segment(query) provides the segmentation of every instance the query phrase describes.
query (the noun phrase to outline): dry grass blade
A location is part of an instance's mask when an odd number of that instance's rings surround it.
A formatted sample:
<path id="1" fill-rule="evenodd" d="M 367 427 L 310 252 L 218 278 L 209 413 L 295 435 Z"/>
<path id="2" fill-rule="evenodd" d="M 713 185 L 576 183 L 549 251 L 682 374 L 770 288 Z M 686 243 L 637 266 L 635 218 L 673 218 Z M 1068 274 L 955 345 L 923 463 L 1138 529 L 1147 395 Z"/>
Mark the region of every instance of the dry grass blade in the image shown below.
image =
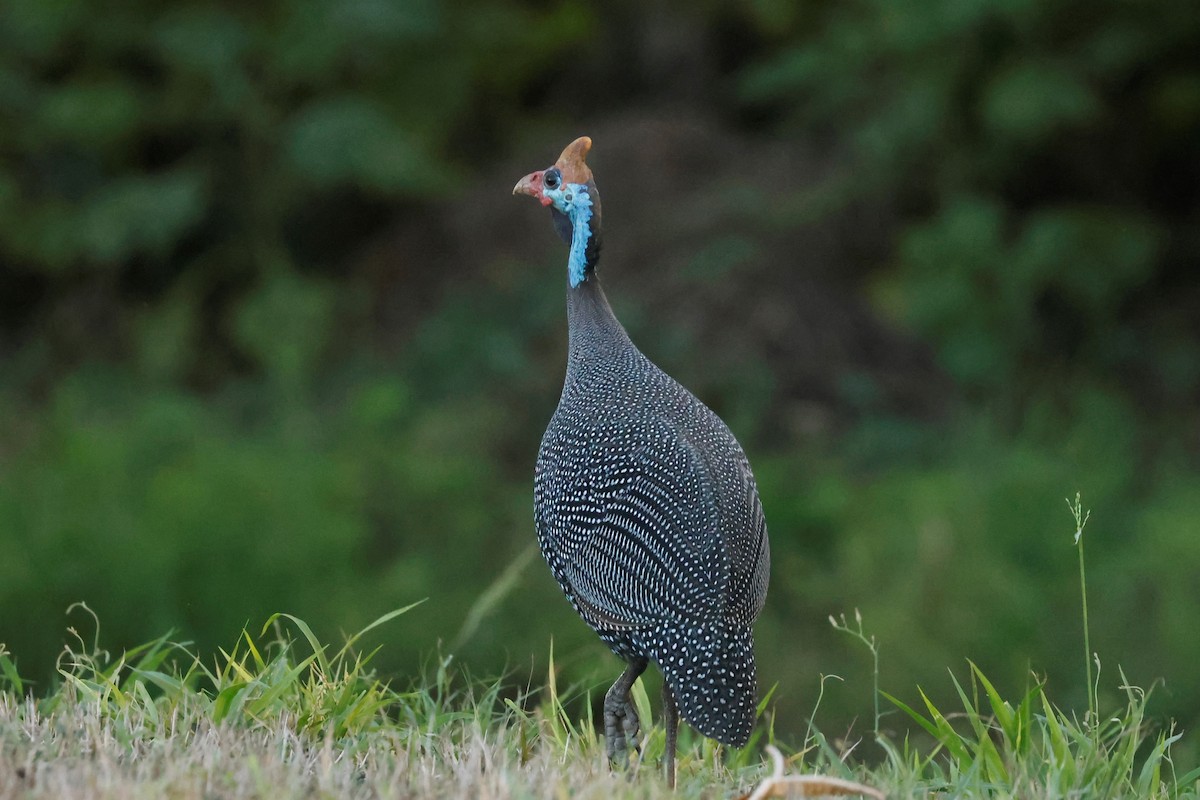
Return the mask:
<path id="1" fill-rule="evenodd" d="M 766 748 L 774 763 L 774 773 L 764 780 L 750 795 L 745 796 L 744 800 L 761 800 L 770 797 L 805 796 L 863 795 L 880 800 L 885 800 L 885 796 L 881 791 L 861 783 L 833 777 L 814 775 L 784 775 L 785 763 L 781 752 L 771 744 Z"/>

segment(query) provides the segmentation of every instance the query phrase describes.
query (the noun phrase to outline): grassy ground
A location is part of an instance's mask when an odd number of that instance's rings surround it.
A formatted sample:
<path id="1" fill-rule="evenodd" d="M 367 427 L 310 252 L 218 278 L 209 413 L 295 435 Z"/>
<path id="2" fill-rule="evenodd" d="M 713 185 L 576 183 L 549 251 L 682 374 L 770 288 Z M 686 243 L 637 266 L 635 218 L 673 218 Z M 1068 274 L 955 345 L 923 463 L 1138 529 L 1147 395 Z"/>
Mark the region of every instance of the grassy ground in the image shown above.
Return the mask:
<path id="1" fill-rule="evenodd" d="M 335 652 L 319 643 L 302 621 L 284 616 L 270 620 L 258 637 L 246 632 L 232 651 L 222 651 L 211 668 L 165 638 L 115 658 L 81 641 L 63 655 L 61 687 L 38 699 L 27 692 L 8 655 L 0 653 L 5 690 L 0 693 L 0 798 L 232 798 L 521 797 L 638 798 L 672 796 L 654 766 L 664 747 L 662 730 L 647 726 L 644 761 L 633 776 L 608 770 L 592 720 L 568 716 L 553 677 L 538 691 L 512 695 L 503 682 L 470 681 L 441 662 L 412 688 L 396 689 L 378 682 L 351 643 Z M 1178 774 L 1169 754 L 1180 734 L 1156 729 L 1143 718 L 1144 696 L 1130 688 L 1126 708 L 1080 721 L 1056 709 L 1038 686 L 1014 702 L 1003 700 L 975 669 L 961 687 L 962 707 L 952 712 L 901 707 L 920 739 L 907 740 L 867 731 L 860 743 L 884 754 L 868 766 L 852 752 L 837 751 L 815 728 L 787 760 L 787 771 L 857 779 L 891 796 L 1102 797 L 1197 797 L 1197 772 Z M 772 738 L 769 711 L 748 748 L 730 752 L 698 738 L 685 736 L 679 770 L 679 797 L 720 798 L 746 795 L 770 772 L 762 748 Z M 636 696 L 649 720 L 646 694 Z"/>
<path id="2" fill-rule="evenodd" d="M 364 634 L 406 611 L 388 613 L 336 649 L 321 643 L 302 619 L 276 614 L 257 632 L 244 631 L 234 647 L 204 659 L 164 637 L 118 656 L 77 634 L 60 661 L 61 684 L 49 692 L 33 693 L 0 643 L 0 798 L 299 798 L 458 797 L 651 798 L 672 796 L 656 767 L 663 750 L 664 732 L 651 724 L 649 701 L 639 682 L 634 692 L 644 724 L 643 757 L 630 773 L 610 771 L 581 692 L 556 685 L 553 663 L 544 688 L 521 691 L 508 682 L 471 679 L 443 659 L 407 688 L 380 682 L 356 646 Z M 750 745 L 740 750 L 726 750 L 685 730 L 681 738 L 678 797 L 725 798 L 746 796 L 772 772 L 763 750 L 774 743 L 787 752 L 786 772 L 858 780 L 893 797 L 1200 798 L 1200 768 L 1188 771 L 1172 760 L 1172 748 L 1184 734 L 1145 719 L 1145 693 L 1126 686 L 1124 708 L 1098 709 L 1094 691 L 1081 718 L 1057 708 L 1036 683 L 1021 697 L 1005 699 L 974 665 L 956 686 L 962 704 L 954 709 L 908 707 L 875 688 L 875 724 L 856 741 L 834 745 L 811 722 L 802 743 L 775 743 L 769 694 Z M 830 621 L 868 647 L 879 672 L 876 646 L 859 619 Z M 902 730 L 906 720 L 913 736 L 880 730 L 880 700 L 893 711 L 888 727 Z M 1083 590 L 1082 530 L 1087 518 L 1075 502 Z"/>

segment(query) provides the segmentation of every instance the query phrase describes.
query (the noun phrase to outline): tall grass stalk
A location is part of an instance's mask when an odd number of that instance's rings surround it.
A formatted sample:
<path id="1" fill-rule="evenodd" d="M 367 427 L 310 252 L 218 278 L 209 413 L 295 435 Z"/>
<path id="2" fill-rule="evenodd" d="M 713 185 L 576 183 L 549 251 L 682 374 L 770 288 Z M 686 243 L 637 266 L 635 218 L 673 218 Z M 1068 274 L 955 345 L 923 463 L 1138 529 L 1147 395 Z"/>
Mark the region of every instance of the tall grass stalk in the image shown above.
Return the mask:
<path id="1" fill-rule="evenodd" d="M 1094 737 L 1098 736 L 1098 699 L 1096 681 L 1093 677 L 1092 664 L 1094 656 L 1090 646 L 1090 631 L 1088 613 L 1086 575 L 1084 553 L 1084 529 L 1090 517 L 1090 509 L 1084 510 L 1081 503 L 1081 495 L 1078 491 L 1073 502 L 1069 497 L 1066 501 L 1075 522 L 1074 542 L 1077 548 L 1078 556 L 1081 597 L 1083 636 L 1085 655 L 1085 669 L 1088 704 L 1088 722 Z"/>
<path id="2" fill-rule="evenodd" d="M 869 636 L 865 633 L 861 612 L 856 608 L 854 612 L 855 624 L 852 628 L 843 613 L 837 617 L 830 615 L 828 619 L 835 630 L 845 633 L 859 640 L 868 648 L 872 656 L 873 704 L 874 719 L 873 732 L 877 740 L 880 735 L 880 722 L 881 718 L 880 703 L 881 692 L 879 682 L 879 650 L 877 640 L 873 634 Z"/>

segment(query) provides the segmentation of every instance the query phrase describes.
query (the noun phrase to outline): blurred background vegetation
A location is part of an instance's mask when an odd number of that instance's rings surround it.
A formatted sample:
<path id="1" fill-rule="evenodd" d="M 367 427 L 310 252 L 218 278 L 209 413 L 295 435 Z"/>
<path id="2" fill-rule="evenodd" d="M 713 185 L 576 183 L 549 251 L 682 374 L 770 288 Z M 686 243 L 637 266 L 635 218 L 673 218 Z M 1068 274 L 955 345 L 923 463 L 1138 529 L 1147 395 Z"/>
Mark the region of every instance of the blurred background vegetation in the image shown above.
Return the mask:
<path id="1" fill-rule="evenodd" d="M 870 660 L 826 618 L 858 607 L 881 644 L 884 688 L 912 700 L 917 683 L 944 697 L 947 670 L 973 658 L 997 682 L 1018 689 L 1034 669 L 1062 702 L 1085 706 L 1073 523 L 1062 499 L 1079 489 L 1094 512 L 1087 533 L 1094 647 L 1102 656 L 1101 695 L 1117 693 L 1119 663 L 1132 683 L 1156 688 L 1160 713 L 1200 726 L 1200 480 L 1200 17 L 1189 0 L 925 0 L 582 3 L 500 0 L 277 0 L 251 4 L 202 0 L 20 0 L 0 5 L 0 630 L 24 673 L 48 681 L 76 599 L 97 610 L 108 647 L 130 646 L 175 627 L 207 651 L 276 610 L 298 614 L 328 638 L 423 596 L 431 600 L 387 630 L 378 663 L 398 674 L 441 649 L 480 671 L 541 682 L 550 646 L 572 680 L 610 680 L 617 666 L 569 608 L 533 550 L 531 471 L 541 432 L 558 398 L 565 350 L 563 249 L 539 210 L 508 195 L 517 177 L 549 163 L 571 137 L 590 133 L 607 231 L 602 273 L 618 314 L 645 351 L 729 420 L 756 465 L 772 538 L 775 572 L 758 637 L 763 685 L 778 683 L 779 730 L 803 730 L 822 674 L 836 673 L 817 720 L 829 732 L 869 730 Z"/>

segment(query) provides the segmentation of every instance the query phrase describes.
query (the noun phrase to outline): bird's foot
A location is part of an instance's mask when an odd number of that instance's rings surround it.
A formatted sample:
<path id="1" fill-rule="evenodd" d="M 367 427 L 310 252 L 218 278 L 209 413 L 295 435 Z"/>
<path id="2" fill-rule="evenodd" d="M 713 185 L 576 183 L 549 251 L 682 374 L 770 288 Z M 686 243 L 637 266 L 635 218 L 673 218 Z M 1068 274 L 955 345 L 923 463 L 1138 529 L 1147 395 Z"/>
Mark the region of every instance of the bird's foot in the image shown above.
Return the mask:
<path id="1" fill-rule="evenodd" d="M 606 748 L 608 758 L 611 763 L 625 767 L 629 765 L 629 753 L 640 754 L 640 722 L 632 700 L 627 694 L 624 698 L 606 696 L 604 707 L 604 716 Z"/>
<path id="2" fill-rule="evenodd" d="M 631 687 L 647 666 L 647 659 L 639 658 L 630 661 L 624 672 L 606 693 L 603 706 L 607 757 L 611 763 L 627 767 L 629 763 L 629 751 L 640 754 L 640 748 L 638 739 L 640 731 L 639 719 L 630 695 Z"/>

